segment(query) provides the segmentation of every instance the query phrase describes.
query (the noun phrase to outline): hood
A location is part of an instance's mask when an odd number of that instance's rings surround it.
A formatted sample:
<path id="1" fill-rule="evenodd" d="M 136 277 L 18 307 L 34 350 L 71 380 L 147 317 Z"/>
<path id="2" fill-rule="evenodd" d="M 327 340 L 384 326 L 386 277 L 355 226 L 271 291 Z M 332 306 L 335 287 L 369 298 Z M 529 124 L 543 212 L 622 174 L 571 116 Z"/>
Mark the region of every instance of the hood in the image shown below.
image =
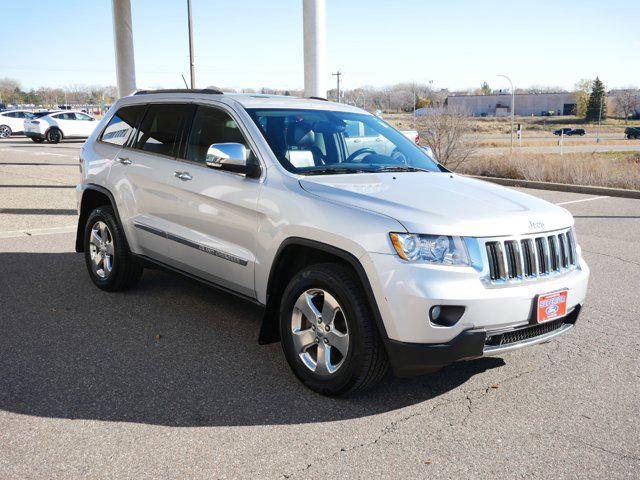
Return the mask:
<path id="1" fill-rule="evenodd" d="M 307 176 L 299 180 L 301 187 L 308 192 L 329 200 L 383 214 L 396 219 L 411 233 L 437 234 L 482 237 L 535 233 L 565 228 L 573 225 L 573 218 L 567 210 L 535 197 L 491 183 L 450 173 L 422 172 L 351 174 L 319 176 Z"/>

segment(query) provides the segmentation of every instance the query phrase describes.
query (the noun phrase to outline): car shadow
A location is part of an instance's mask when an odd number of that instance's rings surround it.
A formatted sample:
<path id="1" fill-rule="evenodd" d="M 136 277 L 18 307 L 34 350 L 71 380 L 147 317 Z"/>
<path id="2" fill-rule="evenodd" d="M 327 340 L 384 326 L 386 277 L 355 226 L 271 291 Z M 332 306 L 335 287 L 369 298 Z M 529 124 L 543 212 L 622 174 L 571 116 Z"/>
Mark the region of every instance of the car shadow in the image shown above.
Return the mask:
<path id="1" fill-rule="evenodd" d="M 0 305 L 0 409 L 21 414 L 46 417 L 128 422 L 170 426 L 222 426 L 322 422 L 368 416 L 401 408 L 437 397 L 463 384 L 472 376 L 504 364 L 500 359 L 488 358 L 451 365 L 437 373 L 410 379 L 388 378 L 379 385 L 356 396 L 344 399 L 325 398 L 307 389 L 291 374 L 278 344 L 259 346 L 256 340 L 263 310 L 254 305 L 182 277 L 155 270 L 146 270 L 138 287 L 124 293 L 105 293 L 93 286 L 86 272 L 82 255 L 73 253 L 0 253 L 0 276 L 3 280 Z"/>
<path id="2" fill-rule="evenodd" d="M 57 145 L 61 149 L 64 144 L 72 144 L 81 145 L 87 140 L 83 138 L 78 138 L 62 139 L 62 141 L 56 144 L 51 144 L 47 142 L 38 143 L 32 142 L 27 143 L 26 141 L 27 137 L 20 137 L 15 139 L 4 139 L 0 140 L 0 145 L 12 145 L 27 148 L 34 148 L 51 147 Z"/>

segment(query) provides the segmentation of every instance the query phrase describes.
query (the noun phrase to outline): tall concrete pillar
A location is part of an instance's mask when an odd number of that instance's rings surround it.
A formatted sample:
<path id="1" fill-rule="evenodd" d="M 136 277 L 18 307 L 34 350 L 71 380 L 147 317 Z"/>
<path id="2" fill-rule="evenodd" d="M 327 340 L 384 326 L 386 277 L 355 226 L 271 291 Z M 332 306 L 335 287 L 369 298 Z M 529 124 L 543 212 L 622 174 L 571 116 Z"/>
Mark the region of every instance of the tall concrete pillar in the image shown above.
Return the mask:
<path id="1" fill-rule="evenodd" d="M 112 0 L 114 39 L 118 93 L 120 97 L 129 95 L 136 90 L 135 65 L 134 56 L 131 10 L 131 5 L 130 0 Z"/>
<path id="2" fill-rule="evenodd" d="M 326 41 L 326 5 L 325 0 L 303 0 L 303 25 L 304 47 L 304 92 L 305 96 L 327 97 Z"/>

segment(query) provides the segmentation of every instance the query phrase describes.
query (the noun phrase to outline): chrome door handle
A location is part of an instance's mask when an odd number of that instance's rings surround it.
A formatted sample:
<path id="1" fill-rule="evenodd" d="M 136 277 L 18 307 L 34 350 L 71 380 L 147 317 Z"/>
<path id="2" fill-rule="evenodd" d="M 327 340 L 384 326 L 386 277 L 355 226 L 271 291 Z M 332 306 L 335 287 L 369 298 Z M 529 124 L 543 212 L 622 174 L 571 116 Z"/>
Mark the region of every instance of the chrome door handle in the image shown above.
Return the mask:
<path id="1" fill-rule="evenodd" d="M 118 157 L 117 156 L 116 161 L 123 165 L 129 165 L 133 162 L 127 157 Z"/>
<path id="2" fill-rule="evenodd" d="M 193 177 L 187 172 L 185 171 L 183 172 L 179 171 L 175 171 L 174 174 L 174 176 L 184 181 L 192 180 Z"/>

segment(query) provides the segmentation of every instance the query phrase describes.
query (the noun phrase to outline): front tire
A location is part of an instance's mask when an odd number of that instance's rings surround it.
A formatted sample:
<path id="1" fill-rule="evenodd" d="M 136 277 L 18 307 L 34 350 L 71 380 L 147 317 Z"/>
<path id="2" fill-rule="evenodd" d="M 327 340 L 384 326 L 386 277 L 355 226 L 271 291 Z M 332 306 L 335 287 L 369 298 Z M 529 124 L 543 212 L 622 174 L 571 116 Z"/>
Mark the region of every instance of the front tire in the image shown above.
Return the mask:
<path id="1" fill-rule="evenodd" d="M 49 143 L 53 144 L 57 144 L 58 143 L 63 139 L 63 135 L 61 131 L 57 128 L 53 128 L 48 131 L 46 135 L 46 139 Z"/>
<path id="2" fill-rule="evenodd" d="M 132 287 L 139 281 L 143 270 L 142 265 L 132 256 L 127 247 L 124 233 L 110 206 L 102 206 L 93 210 L 89 216 L 85 225 L 84 238 L 84 250 L 86 266 L 92 281 L 99 288 L 106 291 L 121 291 Z"/>
<path id="3" fill-rule="evenodd" d="M 330 396 L 346 395 L 367 388 L 382 379 L 388 368 L 388 359 L 374 320 L 367 296 L 360 282 L 349 267 L 335 263 L 325 263 L 305 268 L 294 276 L 283 293 L 280 311 L 280 330 L 283 352 L 294 373 L 302 383 L 316 392 Z"/>
<path id="4" fill-rule="evenodd" d="M 7 125 L 0 125 L 0 139 L 3 139 L 8 138 L 11 136 L 12 132 L 11 128 Z"/>

